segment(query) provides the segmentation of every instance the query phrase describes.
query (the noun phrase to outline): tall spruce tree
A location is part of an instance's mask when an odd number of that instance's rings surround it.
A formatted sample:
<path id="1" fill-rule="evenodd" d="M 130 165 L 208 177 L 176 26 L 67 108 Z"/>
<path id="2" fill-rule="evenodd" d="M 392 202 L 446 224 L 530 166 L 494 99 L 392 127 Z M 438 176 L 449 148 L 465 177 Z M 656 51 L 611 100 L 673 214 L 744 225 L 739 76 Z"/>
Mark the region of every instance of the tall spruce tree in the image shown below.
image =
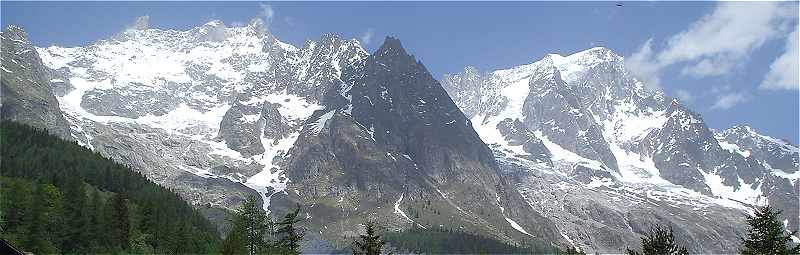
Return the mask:
<path id="1" fill-rule="evenodd" d="M 223 240 L 219 248 L 219 253 L 228 255 L 237 254 L 247 254 L 248 252 L 246 248 L 246 242 L 243 236 L 244 231 L 242 223 L 234 222 L 232 229 L 229 231 Z M 236 221 L 236 219 L 233 220 Z"/>
<path id="2" fill-rule="evenodd" d="M 673 233 L 672 227 L 665 227 L 657 224 L 655 227 L 651 228 L 649 232 L 646 236 L 641 238 L 642 252 L 630 249 L 626 249 L 626 253 L 632 255 L 638 255 L 642 254 L 647 255 L 664 255 L 668 254 L 673 255 L 681 255 L 688 254 L 688 250 L 684 247 L 678 245 L 675 240 Z"/>
<path id="3" fill-rule="evenodd" d="M 282 254 L 300 254 L 300 248 L 299 246 L 304 234 L 295 227 L 295 223 L 301 222 L 297 219 L 300 209 L 299 203 L 295 210 L 286 214 L 282 220 L 276 224 L 279 226 L 275 233 L 280 237 L 277 244 L 277 250 Z"/>
<path id="4" fill-rule="evenodd" d="M 85 244 L 89 242 L 88 216 L 84 214 L 84 209 L 86 202 L 86 193 L 84 183 L 75 175 L 67 175 L 66 179 L 64 195 L 64 213 L 66 229 L 62 245 L 64 252 L 68 253 L 85 252 L 87 248 Z"/>
<path id="5" fill-rule="evenodd" d="M 353 246 L 353 255 L 377 255 L 381 254 L 383 247 L 386 242 L 378 235 L 376 235 L 373 223 L 370 222 L 366 224 L 366 234 L 360 236 L 360 240 L 355 241 Z"/>
<path id="6" fill-rule="evenodd" d="M 129 222 L 128 210 L 125 196 L 119 193 L 115 193 L 111 198 L 110 205 L 110 214 L 109 231 L 111 246 L 117 249 L 124 250 L 128 248 L 129 244 L 130 223 Z"/>
<path id="7" fill-rule="evenodd" d="M 740 249 L 741 254 L 773 254 L 777 255 L 792 254 L 800 254 L 800 245 L 796 245 L 792 246 L 791 236 L 796 234 L 797 230 L 788 235 L 783 226 L 778 219 L 778 215 L 782 212 L 773 210 L 769 205 L 764 207 L 756 209 L 754 216 L 747 216 L 747 222 L 749 226 L 746 238 L 743 238 L 743 245 Z"/>
<path id="8" fill-rule="evenodd" d="M 254 196 L 249 196 L 235 213 L 233 221 L 233 227 L 227 235 L 220 248 L 220 252 L 226 254 L 249 254 L 251 255 L 265 253 L 270 253 L 270 245 L 266 239 L 271 222 L 266 214 L 262 209 L 258 207 L 258 199 Z"/>

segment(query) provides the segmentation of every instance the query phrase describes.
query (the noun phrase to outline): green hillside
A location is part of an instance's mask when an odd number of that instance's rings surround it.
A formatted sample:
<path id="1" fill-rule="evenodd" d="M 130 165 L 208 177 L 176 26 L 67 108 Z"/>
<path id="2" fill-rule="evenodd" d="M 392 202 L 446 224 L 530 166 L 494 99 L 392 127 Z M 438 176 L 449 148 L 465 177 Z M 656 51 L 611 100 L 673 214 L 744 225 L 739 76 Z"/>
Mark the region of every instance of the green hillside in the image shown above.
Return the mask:
<path id="1" fill-rule="evenodd" d="M 72 142 L 65 141 L 42 130 L 16 123 L 5 121 L 0 123 L 0 143 L 2 147 L 0 166 L 0 227 L 2 231 L 0 236 L 23 250 L 38 253 L 206 253 L 213 252 L 220 240 L 215 227 L 175 193 L 150 181 L 140 174 L 123 165 L 116 163 Z"/>

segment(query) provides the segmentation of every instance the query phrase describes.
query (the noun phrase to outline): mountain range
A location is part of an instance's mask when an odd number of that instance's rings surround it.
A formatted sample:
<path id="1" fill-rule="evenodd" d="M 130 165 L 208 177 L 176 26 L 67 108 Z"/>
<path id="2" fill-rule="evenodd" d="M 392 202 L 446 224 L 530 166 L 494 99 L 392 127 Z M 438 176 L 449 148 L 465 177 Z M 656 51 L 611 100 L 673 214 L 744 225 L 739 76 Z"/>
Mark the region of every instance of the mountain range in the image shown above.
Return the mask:
<path id="1" fill-rule="evenodd" d="M 258 21 L 234 28 L 216 20 L 183 32 L 141 27 L 83 47 L 35 47 L 21 28 L 9 25 L 2 33 L 2 118 L 40 127 L 135 169 L 155 182 L 172 189 L 197 207 L 233 209 L 248 195 L 262 196 L 264 210 L 279 212 L 301 205 L 308 233 L 334 248 L 342 248 L 358 235 L 357 226 L 371 220 L 392 231 L 414 228 L 458 229 L 519 245 L 577 246 L 586 251 L 617 253 L 638 245 L 639 238 L 653 224 L 669 224 L 694 253 L 734 253 L 744 231 L 744 219 L 754 206 L 769 204 L 781 210 L 786 229 L 797 229 L 800 187 L 797 146 L 742 125 L 721 131 L 709 129 L 701 116 L 658 90 L 651 89 L 628 72 L 623 57 L 606 48 L 593 48 L 566 56 L 551 54 L 529 64 L 485 73 L 472 67 L 437 80 L 420 61 L 406 51 L 399 40 L 389 37 L 371 54 L 358 43 L 329 33 L 298 47 L 280 41 Z"/>

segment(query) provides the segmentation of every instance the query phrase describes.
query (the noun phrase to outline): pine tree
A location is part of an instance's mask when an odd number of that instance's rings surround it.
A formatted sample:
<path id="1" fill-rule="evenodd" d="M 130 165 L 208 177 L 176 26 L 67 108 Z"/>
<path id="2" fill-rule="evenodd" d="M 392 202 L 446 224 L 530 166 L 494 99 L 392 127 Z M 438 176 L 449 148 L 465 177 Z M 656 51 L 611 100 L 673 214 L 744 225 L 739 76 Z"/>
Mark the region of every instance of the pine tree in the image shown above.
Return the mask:
<path id="1" fill-rule="evenodd" d="M 268 252 L 269 246 L 266 240 L 270 223 L 268 217 L 264 211 L 258 206 L 256 197 L 251 196 L 247 198 L 234 215 L 233 226 L 223 242 L 220 252 L 226 254 L 258 254 Z"/>
<path id="2" fill-rule="evenodd" d="M 248 252 L 245 247 L 247 246 L 245 240 L 243 236 L 244 231 L 241 224 L 234 223 L 234 227 L 230 230 L 223 240 L 220 246 L 219 253 L 229 255 L 236 254 L 247 254 Z"/>
<path id="3" fill-rule="evenodd" d="M 789 254 L 800 254 L 800 245 L 792 246 L 791 236 L 796 234 L 797 230 L 790 234 L 786 234 L 783 225 L 779 222 L 778 217 L 781 211 L 774 211 L 770 206 L 766 206 L 755 211 L 755 215 L 747 217 L 748 228 L 747 237 L 743 239 L 743 247 L 739 248 L 742 254 L 774 254 L 778 255 Z"/>
<path id="4" fill-rule="evenodd" d="M 32 200 L 30 196 L 30 187 L 18 181 L 8 181 L 9 185 L 2 186 L 2 197 L 1 195 L 3 214 L 2 237 L 13 243 L 21 243 L 22 236 L 19 235 L 24 227 L 24 223 L 26 218 L 26 214 Z"/>
<path id="5" fill-rule="evenodd" d="M 652 228 L 646 236 L 641 238 L 642 250 L 641 252 L 629 249 L 626 249 L 626 254 L 635 255 L 643 254 L 647 255 L 654 254 L 670 254 L 681 255 L 688 254 L 688 250 L 684 247 L 678 245 L 675 241 L 672 228 L 670 226 L 669 228 L 658 225 Z"/>
<path id="6" fill-rule="evenodd" d="M 124 250 L 128 248 L 129 244 L 129 236 L 130 228 L 127 204 L 126 201 L 125 196 L 118 193 L 115 193 L 111 198 L 110 205 L 110 220 L 109 225 L 110 245 L 114 248 Z"/>
<path id="7" fill-rule="evenodd" d="M 354 241 L 353 254 L 356 255 L 378 255 L 382 253 L 382 249 L 386 242 L 382 240 L 380 236 L 375 234 L 374 226 L 371 222 L 366 224 L 366 235 L 360 235 L 360 241 Z"/>
<path id="8" fill-rule="evenodd" d="M 576 247 L 569 247 L 562 253 L 560 254 L 571 255 L 586 255 L 586 253 Z"/>
<path id="9" fill-rule="evenodd" d="M 37 186 L 31 206 L 27 214 L 28 219 L 26 219 L 27 225 L 26 238 L 23 243 L 24 247 L 35 253 L 50 254 L 59 252 L 57 245 L 58 240 L 57 229 L 49 229 L 56 226 L 61 221 L 58 216 L 60 208 L 60 195 L 54 186 L 41 184 Z"/>
<path id="10" fill-rule="evenodd" d="M 302 239 L 304 234 L 295 228 L 294 224 L 300 222 L 297 218 L 300 208 L 299 203 L 295 210 L 286 214 L 284 217 L 284 219 L 277 223 L 278 227 L 276 234 L 281 237 L 278 241 L 277 246 L 278 251 L 283 254 L 300 254 L 299 244 Z"/>
<path id="11" fill-rule="evenodd" d="M 66 181 L 64 189 L 64 213 L 66 229 L 64 235 L 62 247 L 66 253 L 73 253 L 86 250 L 85 244 L 89 241 L 88 232 L 88 219 L 84 213 L 84 209 L 86 201 L 86 194 L 84 184 L 76 175 L 68 175 Z"/>
<path id="12" fill-rule="evenodd" d="M 87 250 L 93 253 L 101 253 L 104 251 L 97 249 L 106 244 L 107 236 L 105 233 L 105 227 L 106 222 L 104 217 L 105 207 L 99 191 L 93 190 L 91 193 L 90 201 L 86 211 L 88 215 L 88 229 L 90 242 L 87 245 Z"/>

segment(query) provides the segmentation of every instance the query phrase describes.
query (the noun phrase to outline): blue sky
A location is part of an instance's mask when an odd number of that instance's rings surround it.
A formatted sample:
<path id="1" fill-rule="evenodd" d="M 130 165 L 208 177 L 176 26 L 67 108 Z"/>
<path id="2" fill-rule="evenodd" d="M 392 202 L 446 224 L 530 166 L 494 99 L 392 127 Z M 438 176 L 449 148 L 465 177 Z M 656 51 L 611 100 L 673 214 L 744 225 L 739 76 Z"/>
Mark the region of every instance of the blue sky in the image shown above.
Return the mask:
<path id="1" fill-rule="evenodd" d="M 711 128 L 722 129 L 738 124 L 749 124 L 764 133 L 798 143 L 800 128 L 800 94 L 797 79 L 797 41 L 798 3 L 635 2 L 624 2 L 621 8 L 614 2 L 368 2 L 122 2 L 4 2 L 0 4 L 2 26 L 13 24 L 23 26 L 36 46 L 60 45 L 65 46 L 86 45 L 121 32 L 139 16 L 150 15 L 150 27 L 185 30 L 214 19 L 223 20 L 226 24 L 245 23 L 254 18 L 266 20 L 271 33 L 283 41 L 300 46 L 305 40 L 318 38 L 324 33 L 333 32 L 347 38 L 358 38 L 370 50 L 376 49 L 387 34 L 400 38 L 407 50 L 423 62 L 435 77 L 457 72 L 469 65 L 488 71 L 534 62 L 548 53 L 568 54 L 595 46 L 607 47 L 624 56 L 633 71 L 650 85 L 659 87 L 671 96 L 681 98 L 691 109 L 702 114 Z"/>

